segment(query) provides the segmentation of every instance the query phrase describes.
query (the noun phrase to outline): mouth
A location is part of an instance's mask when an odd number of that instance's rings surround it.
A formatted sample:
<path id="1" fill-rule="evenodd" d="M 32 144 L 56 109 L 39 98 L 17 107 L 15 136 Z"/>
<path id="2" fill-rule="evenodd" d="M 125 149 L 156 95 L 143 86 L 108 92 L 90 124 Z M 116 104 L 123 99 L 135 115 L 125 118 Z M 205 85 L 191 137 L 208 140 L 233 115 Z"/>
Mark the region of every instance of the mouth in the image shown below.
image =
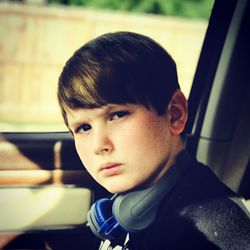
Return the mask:
<path id="1" fill-rule="evenodd" d="M 100 171 L 103 175 L 103 176 L 107 177 L 117 175 L 121 173 L 121 165 L 123 164 L 119 163 L 105 163 L 100 166 Z"/>

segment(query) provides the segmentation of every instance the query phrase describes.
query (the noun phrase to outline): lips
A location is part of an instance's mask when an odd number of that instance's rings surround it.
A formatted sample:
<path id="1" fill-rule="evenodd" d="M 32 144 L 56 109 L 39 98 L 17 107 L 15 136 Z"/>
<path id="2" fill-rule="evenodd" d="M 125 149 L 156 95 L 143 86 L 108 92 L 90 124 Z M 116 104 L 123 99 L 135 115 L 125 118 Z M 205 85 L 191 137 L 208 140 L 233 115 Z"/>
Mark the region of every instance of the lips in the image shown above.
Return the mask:
<path id="1" fill-rule="evenodd" d="M 105 163 L 100 166 L 100 171 L 104 176 L 109 177 L 107 176 L 112 176 L 120 174 L 121 170 L 121 165 L 123 164 L 119 163 Z"/>

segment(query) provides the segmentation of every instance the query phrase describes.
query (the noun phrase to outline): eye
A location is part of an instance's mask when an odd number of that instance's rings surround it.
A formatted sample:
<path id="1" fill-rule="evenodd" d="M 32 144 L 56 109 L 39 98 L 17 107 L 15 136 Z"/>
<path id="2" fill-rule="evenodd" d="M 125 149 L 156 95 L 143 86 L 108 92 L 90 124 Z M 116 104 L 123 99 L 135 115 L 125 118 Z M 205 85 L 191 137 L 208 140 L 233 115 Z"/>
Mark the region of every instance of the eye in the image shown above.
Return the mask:
<path id="1" fill-rule="evenodd" d="M 110 120 L 116 120 L 124 117 L 130 114 L 130 112 L 128 111 L 119 111 L 111 113 L 110 118 Z"/>
<path id="2" fill-rule="evenodd" d="M 80 134 L 85 133 L 91 129 L 91 125 L 88 124 L 84 124 L 75 129 L 75 134 Z"/>

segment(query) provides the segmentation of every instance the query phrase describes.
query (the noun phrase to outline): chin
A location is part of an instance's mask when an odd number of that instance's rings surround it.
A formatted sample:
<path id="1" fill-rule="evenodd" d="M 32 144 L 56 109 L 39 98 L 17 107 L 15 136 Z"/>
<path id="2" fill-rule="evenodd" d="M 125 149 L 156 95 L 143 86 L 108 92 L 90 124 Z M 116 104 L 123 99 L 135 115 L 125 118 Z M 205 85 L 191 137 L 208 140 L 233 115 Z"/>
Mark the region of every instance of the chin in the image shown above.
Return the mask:
<path id="1" fill-rule="evenodd" d="M 128 178 L 126 177 L 127 178 L 122 177 L 124 178 L 109 178 L 105 180 L 102 180 L 102 182 L 99 182 L 107 191 L 114 194 L 117 193 L 121 193 L 128 192 L 133 189 L 135 189 L 138 185 L 139 184 L 135 181 L 129 180 L 132 182 L 128 182 Z"/>
<path id="2" fill-rule="evenodd" d="M 128 192 L 130 189 L 118 187 L 112 187 L 108 186 L 110 187 L 105 187 L 105 189 L 109 192 L 113 194 L 119 193 Z"/>
<path id="3" fill-rule="evenodd" d="M 110 185 L 103 185 L 104 188 L 109 192 L 114 194 L 117 193 L 121 193 L 128 192 L 135 187 L 131 186 L 133 187 L 131 187 L 127 185 L 126 186 L 122 185 L 108 184 Z"/>

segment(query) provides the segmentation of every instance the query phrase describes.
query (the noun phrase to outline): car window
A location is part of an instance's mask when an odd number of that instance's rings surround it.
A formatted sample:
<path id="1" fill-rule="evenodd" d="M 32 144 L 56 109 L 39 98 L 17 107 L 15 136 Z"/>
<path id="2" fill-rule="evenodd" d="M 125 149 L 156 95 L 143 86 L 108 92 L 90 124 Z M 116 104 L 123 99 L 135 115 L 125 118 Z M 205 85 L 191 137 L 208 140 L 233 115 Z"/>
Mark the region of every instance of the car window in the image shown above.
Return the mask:
<path id="1" fill-rule="evenodd" d="M 7 1 L 0 4 L 1 59 L 0 70 L 1 74 L 0 93 L 0 132 L 39 132 L 66 131 L 67 127 L 63 123 L 57 101 L 56 93 L 58 77 L 66 61 L 76 49 L 89 40 L 103 33 L 121 30 L 134 31 L 151 36 L 166 48 L 174 58 L 177 64 L 180 84 L 184 93 L 188 97 L 195 70 L 208 23 L 213 1 L 196 1 L 196 5 L 193 1 L 180 1 L 179 5 L 170 0 L 168 6 L 165 1 L 155 1 L 154 5 L 146 1 L 140 1 L 133 6 L 121 1 L 102 1 L 97 5 L 97 1 L 30 1 Z M 144 5 L 138 3 L 144 2 Z"/>

